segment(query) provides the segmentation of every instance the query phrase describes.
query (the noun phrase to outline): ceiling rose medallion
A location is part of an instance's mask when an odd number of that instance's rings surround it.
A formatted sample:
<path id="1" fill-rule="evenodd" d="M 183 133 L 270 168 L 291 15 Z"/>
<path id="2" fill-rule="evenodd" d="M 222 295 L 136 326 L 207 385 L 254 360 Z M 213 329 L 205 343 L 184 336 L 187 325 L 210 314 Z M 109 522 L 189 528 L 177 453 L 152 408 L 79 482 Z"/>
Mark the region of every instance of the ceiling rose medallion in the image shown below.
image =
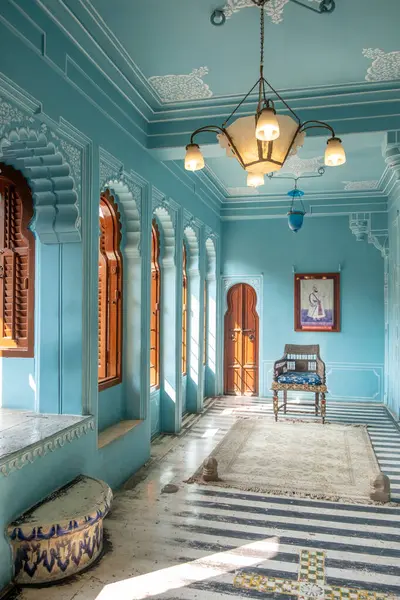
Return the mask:
<path id="1" fill-rule="evenodd" d="M 196 171 L 204 168 L 205 162 L 199 146 L 194 140 L 198 134 L 206 132 L 216 133 L 221 147 L 226 149 L 227 155 L 235 158 L 247 173 L 247 185 L 253 187 L 263 186 L 265 174 L 277 171 L 282 168 L 289 156 L 294 155 L 303 144 L 307 130 L 313 128 L 327 129 L 330 133 L 325 152 L 325 166 L 338 166 L 344 164 L 346 160 L 345 152 L 339 139 L 330 125 L 324 122 L 316 120 L 301 121 L 299 117 L 282 97 L 264 77 L 264 7 L 269 0 L 251 0 L 260 10 L 260 76 L 254 85 L 221 126 L 215 125 L 207 125 L 198 129 L 192 133 L 190 142 L 186 147 L 185 170 Z M 232 118 L 255 89 L 258 89 L 258 102 L 255 115 L 241 117 L 232 122 Z M 277 114 L 274 102 L 267 94 L 268 89 L 286 107 L 288 114 Z"/>

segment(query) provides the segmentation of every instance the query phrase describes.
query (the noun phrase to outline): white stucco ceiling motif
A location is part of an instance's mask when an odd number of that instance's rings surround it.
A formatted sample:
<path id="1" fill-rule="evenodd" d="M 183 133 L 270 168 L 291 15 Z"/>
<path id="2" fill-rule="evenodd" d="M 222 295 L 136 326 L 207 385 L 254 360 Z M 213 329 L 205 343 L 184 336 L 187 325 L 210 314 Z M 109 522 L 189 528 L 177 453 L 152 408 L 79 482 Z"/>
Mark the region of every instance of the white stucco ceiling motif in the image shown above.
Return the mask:
<path id="1" fill-rule="evenodd" d="M 365 57 L 372 60 L 372 64 L 367 70 L 367 74 L 364 79 L 367 81 L 379 81 L 392 80 L 400 78 L 400 51 L 394 51 L 386 53 L 381 49 L 377 48 L 367 48 L 362 51 Z"/>
<path id="2" fill-rule="evenodd" d="M 209 71 L 208 67 L 202 67 L 194 69 L 188 74 L 175 75 L 173 74 L 161 76 L 152 76 L 147 80 L 157 93 L 163 103 L 210 98 L 213 94 L 208 85 L 204 83 L 203 78 Z"/>
<path id="3" fill-rule="evenodd" d="M 321 156 L 311 158 L 301 159 L 298 155 L 294 155 L 289 157 L 282 168 L 280 170 L 277 175 L 278 178 L 280 173 L 291 174 L 296 177 L 298 177 L 306 173 L 313 173 L 317 171 L 323 164 L 323 157 Z"/>
<path id="4" fill-rule="evenodd" d="M 359 191 L 374 190 L 378 188 L 378 180 L 366 180 L 362 181 L 344 181 L 344 190 L 349 191 Z"/>
<path id="5" fill-rule="evenodd" d="M 291 0 L 270 0 L 264 7 L 266 14 L 270 17 L 272 22 L 276 24 L 280 23 L 283 19 L 283 12 L 285 5 Z M 236 12 L 237 12 L 243 8 L 252 7 L 257 7 L 251 0 L 227 0 L 225 5 L 223 8 L 226 17 L 229 18 Z M 307 0 L 310 2 L 314 3 L 318 0 Z"/>

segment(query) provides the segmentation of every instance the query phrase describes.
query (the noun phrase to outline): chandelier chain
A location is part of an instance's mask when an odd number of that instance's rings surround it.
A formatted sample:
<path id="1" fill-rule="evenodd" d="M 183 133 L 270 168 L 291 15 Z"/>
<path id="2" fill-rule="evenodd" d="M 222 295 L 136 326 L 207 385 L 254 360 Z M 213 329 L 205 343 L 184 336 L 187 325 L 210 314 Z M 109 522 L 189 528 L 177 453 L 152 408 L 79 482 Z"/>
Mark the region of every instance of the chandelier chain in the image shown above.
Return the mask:
<path id="1" fill-rule="evenodd" d="M 264 36 L 265 36 L 264 32 L 265 22 L 264 9 L 263 5 L 261 5 L 260 10 L 260 64 L 261 76 L 262 74 L 264 63 Z"/>

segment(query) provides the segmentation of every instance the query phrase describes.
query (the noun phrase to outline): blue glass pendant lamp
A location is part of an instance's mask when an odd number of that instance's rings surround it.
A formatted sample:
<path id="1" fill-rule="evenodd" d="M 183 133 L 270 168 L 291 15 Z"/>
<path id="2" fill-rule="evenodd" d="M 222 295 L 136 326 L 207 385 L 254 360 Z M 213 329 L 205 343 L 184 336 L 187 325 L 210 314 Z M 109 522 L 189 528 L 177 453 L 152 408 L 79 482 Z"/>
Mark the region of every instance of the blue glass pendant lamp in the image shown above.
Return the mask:
<path id="1" fill-rule="evenodd" d="M 304 191 L 298 189 L 297 184 L 300 179 L 309 179 L 322 176 L 325 172 L 325 167 L 319 167 L 317 171 L 313 174 L 296 177 L 274 176 L 274 172 L 267 175 L 269 179 L 286 179 L 294 181 L 294 188 L 287 193 L 288 196 L 292 198 L 291 204 L 287 215 L 289 228 L 294 232 L 298 232 L 302 227 L 306 211 L 303 202 Z M 296 209 L 295 203 L 297 199 L 300 204 L 300 208 Z"/>
<path id="2" fill-rule="evenodd" d="M 306 211 L 302 199 L 305 193 L 301 190 L 297 189 L 297 180 L 294 188 L 286 194 L 293 199 L 292 200 L 289 211 L 287 214 L 288 218 L 288 223 L 289 227 L 293 232 L 297 232 L 301 229 Z M 301 209 L 295 209 L 295 201 L 297 198 L 301 204 Z"/>

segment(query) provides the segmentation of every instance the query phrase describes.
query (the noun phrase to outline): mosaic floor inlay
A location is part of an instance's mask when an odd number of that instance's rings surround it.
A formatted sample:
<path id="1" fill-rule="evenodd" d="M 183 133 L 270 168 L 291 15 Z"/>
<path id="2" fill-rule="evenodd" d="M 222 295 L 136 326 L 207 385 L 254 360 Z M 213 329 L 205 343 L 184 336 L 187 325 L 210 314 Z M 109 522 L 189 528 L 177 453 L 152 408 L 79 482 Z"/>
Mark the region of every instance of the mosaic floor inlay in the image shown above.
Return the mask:
<path id="1" fill-rule="evenodd" d="M 310 551 L 302 549 L 300 553 L 299 575 L 297 581 L 288 580 L 270 577 L 254 572 L 243 570 L 237 572 L 234 579 L 234 587 L 252 590 L 259 592 L 292 595 L 301 600 L 394 600 L 395 596 L 362 589 L 327 585 L 325 577 L 325 553 L 321 551 Z"/>

